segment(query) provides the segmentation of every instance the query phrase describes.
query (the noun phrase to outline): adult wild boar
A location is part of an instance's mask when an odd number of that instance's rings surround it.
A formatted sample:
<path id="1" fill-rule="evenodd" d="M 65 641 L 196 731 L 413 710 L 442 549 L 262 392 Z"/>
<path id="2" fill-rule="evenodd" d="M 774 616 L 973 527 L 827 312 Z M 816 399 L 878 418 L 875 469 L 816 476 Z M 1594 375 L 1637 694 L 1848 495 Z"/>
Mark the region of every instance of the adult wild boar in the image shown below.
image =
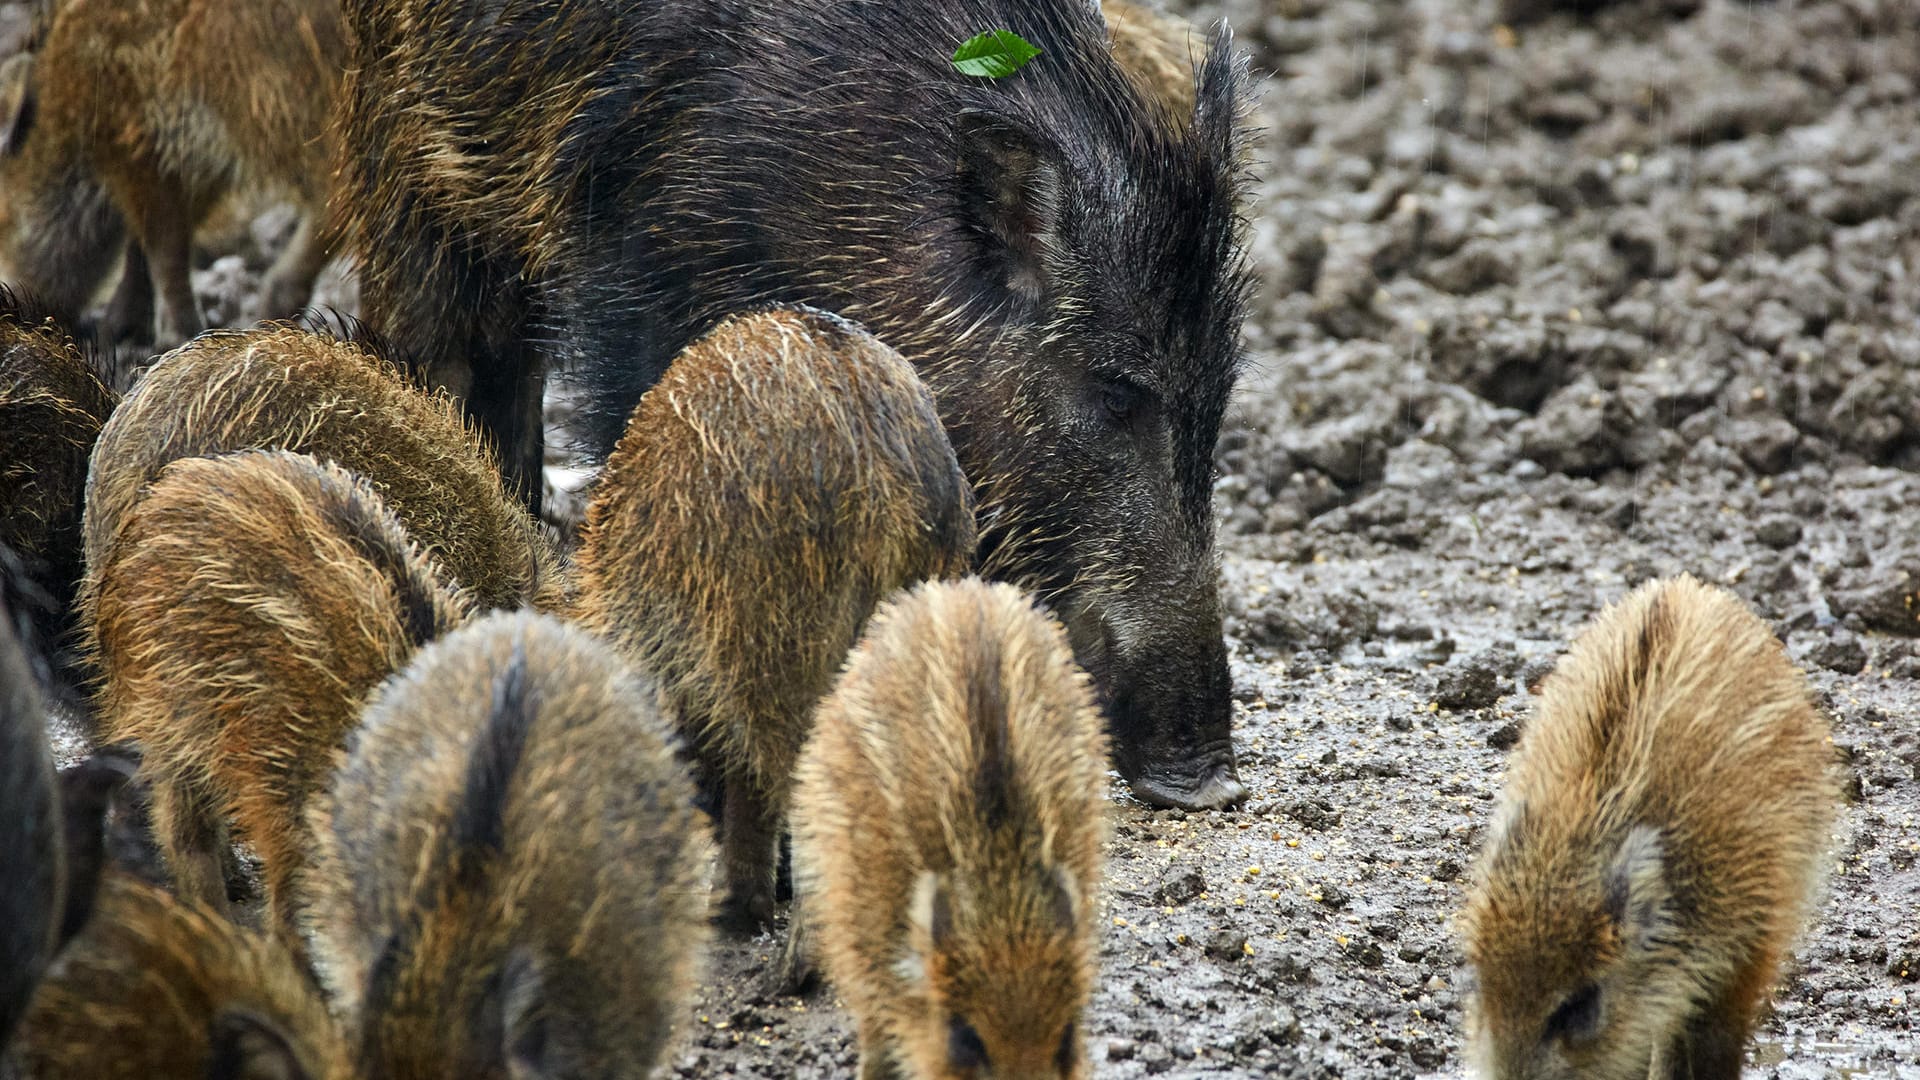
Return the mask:
<path id="1" fill-rule="evenodd" d="M 524 492 L 538 492 L 542 369 L 570 363 L 589 388 L 601 451 L 673 356 L 724 315 L 763 304 L 815 305 L 858 321 L 910 360 L 932 387 L 957 455 L 978 493 L 981 571 L 1034 589 L 1056 610 L 1102 691 L 1120 769 L 1148 801 L 1193 808 L 1241 799 L 1229 737 L 1229 682 L 1218 601 L 1210 499 L 1213 445 L 1233 379 L 1246 280 L 1236 208 L 1242 68 L 1221 29 L 1198 68 L 1191 117 L 1150 106 L 1113 58 L 1104 22 L 1086 0 L 904 0 L 895 3 L 547 0 L 481 4 L 443 0 L 347 0 L 358 53 L 343 93 L 343 155 L 334 205 L 360 249 L 368 320 L 491 428 Z M 1042 54 L 1007 79 L 968 77 L 950 63 L 957 44 L 982 31 L 1005 28 L 1036 44 Z"/>

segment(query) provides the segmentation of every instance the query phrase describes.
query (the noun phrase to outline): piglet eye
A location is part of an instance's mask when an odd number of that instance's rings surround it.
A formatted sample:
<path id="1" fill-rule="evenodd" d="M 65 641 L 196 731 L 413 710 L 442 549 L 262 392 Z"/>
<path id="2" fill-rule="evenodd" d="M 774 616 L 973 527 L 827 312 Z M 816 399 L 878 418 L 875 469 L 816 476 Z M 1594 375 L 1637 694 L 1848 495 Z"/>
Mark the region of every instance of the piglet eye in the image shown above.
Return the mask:
<path id="1" fill-rule="evenodd" d="M 959 1017 L 952 1017 L 949 1022 L 949 1034 L 948 1051 L 950 1067 L 957 1072 L 984 1071 L 988 1066 L 988 1057 L 986 1047 L 975 1029 Z"/>
<path id="2" fill-rule="evenodd" d="M 1069 1025 L 1063 1033 L 1056 1055 L 1056 1071 L 1063 1076 L 1071 1074 L 1076 1055 L 1076 1035 L 1074 1025 Z"/>
<path id="3" fill-rule="evenodd" d="M 1600 1018 L 1600 989 L 1596 984 L 1587 983 L 1568 995 L 1547 1020 L 1545 1038 L 1578 1041 L 1590 1038 L 1596 1033 Z"/>

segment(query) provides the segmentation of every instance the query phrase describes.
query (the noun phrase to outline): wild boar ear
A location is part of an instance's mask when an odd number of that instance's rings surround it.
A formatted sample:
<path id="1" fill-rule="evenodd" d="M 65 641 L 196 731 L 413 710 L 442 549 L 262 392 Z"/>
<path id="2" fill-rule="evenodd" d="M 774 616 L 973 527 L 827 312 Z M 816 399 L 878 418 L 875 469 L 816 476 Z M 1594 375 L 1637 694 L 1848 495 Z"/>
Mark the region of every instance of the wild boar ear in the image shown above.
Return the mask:
<path id="1" fill-rule="evenodd" d="M 1528 844 L 1530 830 L 1527 804 L 1523 798 L 1502 802 L 1495 811 L 1482 844 L 1482 851 L 1496 864 L 1517 854 Z"/>
<path id="2" fill-rule="evenodd" d="M 1070 934 L 1077 926 L 1080 897 L 1080 889 L 1069 869 L 1063 864 L 1055 864 L 1048 875 L 1050 887 L 1050 909 L 1056 928 Z"/>
<path id="3" fill-rule="evenodd" d="M 106 858 L 105 839 L 107 815 L 115 795 L 134 774 L 139 762 L 138 752 L 126 746 L 105 747 L 79 763 L 61 771 L 59 781 L 63 820 L 64 864 L 64 906 L 58 941 L 62 946 L 83 929 L 93 911 Z"/>
<path id="4" fill-rule="evenodd" d="M 962 222 L 978 242 L 978 257 L 987 273 L 1026 305 L 1037 305 L 1047 291 L 1049 258 L 1059 231 L 1066 177 L 1057 149 L 1019 123 L 979 112 L 965 112 L 955 120 L 956 178 Z"/>
<path id="5" fill-rule="evenodd" d="M 507 957 L 501 977 L 500 1001 L 502 1010 L 502 1056 L 512 1080 L 540 1080 L 555 1075 L 553 1042 L 545 1002 L 544 978 L 535 955 L 524 947 L 514 947 Z"/>
<path id="6" fill-rule="evenodd" d="M 37 114 L 37 96 L 33 83 L 34 57 L 32 53 L 20 53 L 0 65 L 0 116 L 0 157 L 15 156 L 23 149 Z"/>
<path id="7" fill-rule="evenodd" d="M 1209 33 L 1207 52 L 1196 72 L 1195 112 L 1192 130 L 1205 148 L 1222 160 L 1238 160 L 1245 128 L 1242 122 L 1247 102 L 1247 59 L 1234 49 L 1231 28 L 1222 20 Z"/>
<path id="8" fill-rule="evenodd" d="M 1622 843 L 1608 870 L 1605 882 L 1605 902 L 1608 915 L 1620 930 L 1621 936 L 1631 950 L 1639 951 L 1649 949 L 1668 924 L 1669 887 L 1666 878 L 1663 845 L 1659 831 L 1655 827 L 1635 826 Z"/>
<path id="9" fill-rule="evenodd" d="M 214 1018 L 210 1031 L 210 1057 L 206 1074 L 207 1080 L 311 1080 L 310 1074 L 299 1062 L 292 1046 L 277 1024 L 254 1012 L 236 1009 L 223 1011 Z"/>
<path id="10" fill-rule="evenodd" d="M 933 948 L 940 949 L 952 938 L 953 922 L 951 888 L 945 879 L 931 871 L 923 871 L 917 880 L 909 910 L 913 924 L 926 932 Z"/>

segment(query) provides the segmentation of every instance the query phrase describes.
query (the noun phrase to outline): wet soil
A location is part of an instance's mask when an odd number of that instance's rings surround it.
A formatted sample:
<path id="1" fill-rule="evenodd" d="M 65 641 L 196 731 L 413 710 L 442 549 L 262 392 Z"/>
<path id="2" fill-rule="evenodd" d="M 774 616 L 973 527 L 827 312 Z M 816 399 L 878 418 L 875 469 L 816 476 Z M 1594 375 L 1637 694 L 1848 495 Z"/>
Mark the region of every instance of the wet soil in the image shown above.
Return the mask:
<path id="1" fill-rule="evenodd" d="M 1526 688 L 1603 605 L 1647 578 L 1684 571 L 1731 586 L 1775 626 L 1817 686 L 1848 768 L 1850 801 L 1835 830 L 1832 885 L 1756 1040 L 1749 1073 L 1760 1077 L 1920 1076 L 1920 620 L 1920 88 L 1920 13 L 1911 0 L 1635 0 L 1577 17 L 1544 0 L 1225 0 L 1224 9 L 1263 76 L 1251 227 L 1261 283 L 1247 331 L 1250 367 L 1220 443 L 1218 501 L 1241 773 L 1254 795 L 1236 811 L 1193 813 L 1144 809 L 1116 782 L 1100 988 L 1088 1019 L 1096 1074 L 1112 1076 L 1461 1076 L 1462 964 L 1449 926 L 1511 747 L 1532 705 Z M 719 946 L 672 1070 L 682 1076 L 845 1077 L 856 1061 L 850 1025 L 828 991 L 803 1000 L 770 989 L 774 938 Z M 235 218 L 224 243 L 213 243 L 195 282 L 214 318 L 240 318 L 292 219 L 279 210 Z M 321 299 L 352 310 L 352 280 L 332 273 Z M 1203 21 L 1222 14 L 1216 2 L 1186 8 Z"/>

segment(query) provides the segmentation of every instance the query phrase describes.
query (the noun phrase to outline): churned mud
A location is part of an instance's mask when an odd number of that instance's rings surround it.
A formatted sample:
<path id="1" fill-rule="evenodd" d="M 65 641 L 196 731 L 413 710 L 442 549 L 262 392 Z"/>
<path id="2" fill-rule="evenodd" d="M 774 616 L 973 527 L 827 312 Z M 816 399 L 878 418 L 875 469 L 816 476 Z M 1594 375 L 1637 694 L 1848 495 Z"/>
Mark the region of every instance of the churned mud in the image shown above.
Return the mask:
<path id="1" fill-rule="evenodd" d="M 1462 968 L 1450 925 L 1510 748 L 1532 705 L 1526 689 L 1601 606 L 1644 579 L 1684 570 L 1731 587 L 1772 621 L 1818 687 L 1850 774 L 1850 802 L 1835 830 L 1832 886 L 1756 1041 L 1750 1073 L 1759 1077 L 1920 1076 L 1920 620 L 1920 11 L 1911 0 L 1631 0 L 1583 21 L 1536 0 L 1227 0 L 1224 6 L 1263 78 L 1251 226 L 1260 284 L 1247 328 L 1250 365 L 1220 444 L 1219 512 L 1241 771 L 1254 796 L 1235 812 L 1148 811 L 1116 785 L 1101 987 L 1089 1018 L 1095 1073 L 1105 1076 L 1461 1076 Z M 845 1077 L 856 1060 L 850 1026 L 828 991 L 803 1000 L 771 989 L 774 938 L 719 947 L 674 1065 L 679 1076 Z M 195 280 L 215 322 L 241 315 L 293 221 L 284 209 L 238 216 Z M 352 282 L 334 271 L 320 298 L 351 310 Z"/>

